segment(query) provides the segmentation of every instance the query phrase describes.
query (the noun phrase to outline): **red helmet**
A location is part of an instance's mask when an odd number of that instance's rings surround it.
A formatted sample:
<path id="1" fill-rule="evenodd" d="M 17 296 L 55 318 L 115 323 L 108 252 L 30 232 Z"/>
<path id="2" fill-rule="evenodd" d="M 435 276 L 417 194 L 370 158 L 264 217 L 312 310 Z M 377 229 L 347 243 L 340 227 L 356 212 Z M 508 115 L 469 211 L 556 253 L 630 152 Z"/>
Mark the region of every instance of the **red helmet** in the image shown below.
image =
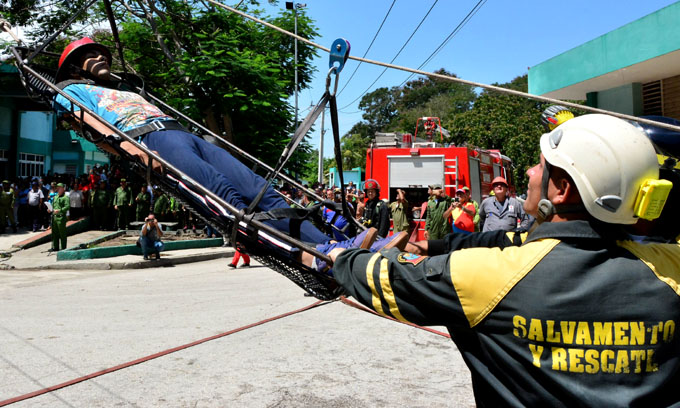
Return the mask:
<path id="1" fill-rule="evenodd" d="M 91 38 L 85 37 L 79 40 L 73 41 L 67 46 L 65 48 L 60 57 L 57 71 L 55 79 L 57 83 L 65 80 L 69 78 L 69 65 L 77 61 L 82 53 L 91 50 L 95 50 L 100 51 L 107 59 L 110 66 L 111 64 L 112 56 L 109 50 L 104 45 L 94 42 Z"/>
<path id="2" fill-rule="evenodd" d="M 364 190 L 373 189 L 377 191 L 380 191 L 380 186 L 379 184 L 376 180 L 372 179 L 368 179 L 367 181 L 366 179 L 364 186 Z"/>

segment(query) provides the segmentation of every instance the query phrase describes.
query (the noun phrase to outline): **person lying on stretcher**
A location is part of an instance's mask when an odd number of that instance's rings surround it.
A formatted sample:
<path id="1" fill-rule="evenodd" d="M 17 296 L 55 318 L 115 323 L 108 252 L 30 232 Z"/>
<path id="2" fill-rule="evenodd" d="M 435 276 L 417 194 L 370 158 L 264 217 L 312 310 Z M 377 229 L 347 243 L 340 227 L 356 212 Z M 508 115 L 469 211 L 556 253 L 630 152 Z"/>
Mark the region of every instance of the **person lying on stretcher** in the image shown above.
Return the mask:
<path id="1" fill-rule="evenodd" d="M 132 137 L 194 180 L 238 209 L 246 209 L 268 182 L 256 174 L 225 150 L 213 145 L 183 128 L 179 123 L 138 94 L 113 88 L 110 79 L 111 52 L 105 47 L 88 38 L 83 38 L 69 44 L 61 55 L 55 81 L 67 94 L 93 111 L 104 120 Z M 403 248 L 408 238 L 405 234 L 400 234 L 374 242 L 377 236 L 374 228 L 346 241 L 335 242 L 308 221 L 303 221 L 300 230 L 300 240 L 315 245 L 320 252 L 325 253 L 336 247 L 346 248 L 359 247 L 376 251 L 386 246 Z M 119 144 L 119 148 L 136 157 L 144 163 L 148 163 L 148 156 L 130 142 L 123 140 L 95 117 L 83 112 L 83 121 L 100 134 Z M 257 207 L 259 211 L 267 211 L 290 206 L 269 186 Z M 57 112 L 79 111 L 80 109 L 58 93 L 54 100 L 54 107 Z M 289 219 L 263 221 L 267 224 L 288 235 L 291 231 Z M 313 256 L 303 251 L 301 261 L 309 266 L 315 266 Z M 110 153 L 119 154 L 106 141 L 97 145 Z M 78 112 L 73 119 L 79 120 L 81 116 Z M 317 268 L 325 268 L 322 262 Z"/>

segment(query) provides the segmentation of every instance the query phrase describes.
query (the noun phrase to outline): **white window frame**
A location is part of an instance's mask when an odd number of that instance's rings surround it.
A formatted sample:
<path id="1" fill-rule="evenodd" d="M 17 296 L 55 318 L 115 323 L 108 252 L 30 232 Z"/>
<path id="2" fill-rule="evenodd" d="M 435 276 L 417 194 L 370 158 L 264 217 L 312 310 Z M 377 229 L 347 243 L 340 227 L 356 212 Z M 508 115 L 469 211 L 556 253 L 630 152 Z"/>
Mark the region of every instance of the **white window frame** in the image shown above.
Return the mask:
<path id="1" fill-rule="evenodd" d="M 21 152 L 19 160 L 19 176 L 24 177 L 41 176 L 44 174 L 45 164 L 45 156 L 31 153 L 25 153 Z"/>

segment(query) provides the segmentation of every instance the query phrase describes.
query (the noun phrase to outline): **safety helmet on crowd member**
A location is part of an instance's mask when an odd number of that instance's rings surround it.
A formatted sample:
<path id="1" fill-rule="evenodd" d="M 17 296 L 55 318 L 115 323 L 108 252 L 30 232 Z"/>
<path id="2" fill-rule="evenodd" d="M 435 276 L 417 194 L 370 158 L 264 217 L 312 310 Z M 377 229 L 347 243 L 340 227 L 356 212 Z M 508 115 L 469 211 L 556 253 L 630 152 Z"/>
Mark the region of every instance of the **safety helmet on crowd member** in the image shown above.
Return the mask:
<path id="1" fill-rule="evenodd" d="M 508 184 L 505 178 L 500 176 L 497 177 L 493 179 L 491 184 L 492 186 L 496 184 L 502 184 L 506 186 L 504 187 L 508 187 Z"/>
<path id="2" fill-rule="evenodd" d="M 364 190 L 373 189 L 377 191 L 380 191 L 380 186 L 379 184 L 376 180 L 372 179 L 368 179 L 367 181 L 366 179 L 364 186 Z"/>
<path id="3" fill-rule="evenodd" d="M 546 163 L 543 173 L 541 199 L 538 205 L 538 218 L 540 222 L 553 213 L 572 212 L 576 209 L 569 205 L 556 207 L 547 199 L 547 191 L 550 168 L 552 166 L 563 169 L 573 180 L 582 199 L 583 207 L 577 206 L 580 210 L 584 209 L 594 218 L 607 223 L 616 224 L 634 224 L 638 219 L 635 215 L 635 202 L 641 187 L 648 180 L 658 180 L 659 174 L 657 158 L 653 145 L 641 129 L 624 120 L 601 114 L 588 114 L 569 120 L 551 132 L 543 135 L 540 140 L 540 148 Z"/>
<path id="4" fill-rule="evenodd" d="M 55 78 L 55 82 L 60 82 L 70 78 L 70 65 L 78 62 L 78 60 L 83 53 L 92 50 L 96 50 L 102 53 L 107 60 L 110 67 L 112 60 L 112 56 L 110 51 L 104 45 L 94 42 L 90 37 L 85 37 L 72 42 L 67 46 L 65 48 L 60 57 L 57 72 Z"/>
<path id="5" fill-rule="evenodd" d="M 559 105 L 552 105 L 544 110 L 541 116 L 540 120 L 548 133 L 553 130 L 558 126 L 567 121 L 574 118 L 574 114 L 567 108 L 563 106 Z"/>

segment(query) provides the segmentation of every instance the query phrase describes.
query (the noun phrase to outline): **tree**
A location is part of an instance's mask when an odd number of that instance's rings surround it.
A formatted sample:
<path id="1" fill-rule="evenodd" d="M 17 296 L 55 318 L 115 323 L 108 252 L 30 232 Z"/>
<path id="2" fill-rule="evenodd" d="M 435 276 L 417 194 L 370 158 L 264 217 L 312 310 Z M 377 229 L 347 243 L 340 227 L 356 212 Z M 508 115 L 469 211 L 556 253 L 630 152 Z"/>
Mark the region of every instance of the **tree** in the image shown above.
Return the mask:
<path id="1" fill-rule="evenodd" d="M 417 118 L 425 116 L 436 116 L 442 118 L 442 123 L 460 113 L 469 110 L 475 95 L 472 89 L 468 86 L 439 79 L 426 77 L 413 80 L 406 83 L 403 87 L 379 88 L 363 96 L 358 107 L 364 111 L 363 120 L 357 123 L 342 138 L 342 150 L 348 167 L 365 167 L 366 159 L 366 151 L 373 139 L 376 132 L 396 132 L 413 133 Z M 454 75 L 442 69 L 435 72 L 446 75 Z"/>
<path id="2" fill-rule="evenodd" d="M 472 109 L 457 116 L 443 125 L 450 131 L 451 137 L 449 141 L 457 145 L 472 145 L 487 149 L 498 149 L 513 160 L 513 174 L 518 192 L 523 191 L 527 186 L 526 170 L 537 162 L 540 150 L 537 142 L 544 131 L 540 123 L 540 116 L 544 108 L 548 105 L 525 98 L 489 91 L 483 91 L 475 101 Z M 499 86 L 526 92 L 528 87 L 527 74 L 514 79 L 510 82 Z"/>
<path id="3" fill-rule="evenodd" d="M 397 107 L 397 101 L 395 97 L 395 89 L 390 89 L 382 87 L 363 96 L 358 106 L 364 113 L 362 117 L 366 122 L 367 128 L 373 133 L 388 127 L 398 114 Z"/>
<path id="4" fill-rule="evenodd" d="M 210 129 L 266 162 L 275 163 L 293 130 L 292 110 L 285 100 L 294 92 L 294 73 L 293 40 L 279 33 L 220 8 L 216 8 L 199 0 L 164 0 L 159 2 L 150 0 L 118 0 L 113 3 L 128 70 L 139 74 L 146 80 L 147 88 L 178 109 L 201 121 Z M 18 7 L 19 0 L 0 0 L 4 10 L 11 9 L 14 20 L 24 23 L 38 23 L 38 32 L 49 32 L 61 24 L 83 1 L 53 3 L 50 14 L 53 18 L 41 20 L 39 9 L 49 3 L 39 0 L 26 3 L 26 8 Z M 313 68 L 309 63 L 317 52 L 311 47 L 300 42 L 298 49 L 299 88 L 305 88 L 311 79 Z M 290 171 L 299 172 L 307 161 L 311 149 L 306 141 L 291 162 Z M 298 14 L 298 32 L 309 39 L 317 34 L 312 22 L 301 10 Z M 293 26 L 293 15 L 283 12 L 270 21 L 287 29 Z M 114 43 L 108 31 L 86 33 L 112 48 Z M 81 21 L 102 21 L 101 8 L 95 8 L 82 15 Z M 262 15 L 257 9 L 248 9 L 249 5 L 258 6 L 255 0 L 239 7 L 251 14 Z M 122 68 L 114 51 L 115 66 Z M 61 48 L 52 51 L 60 52 Z"/>

